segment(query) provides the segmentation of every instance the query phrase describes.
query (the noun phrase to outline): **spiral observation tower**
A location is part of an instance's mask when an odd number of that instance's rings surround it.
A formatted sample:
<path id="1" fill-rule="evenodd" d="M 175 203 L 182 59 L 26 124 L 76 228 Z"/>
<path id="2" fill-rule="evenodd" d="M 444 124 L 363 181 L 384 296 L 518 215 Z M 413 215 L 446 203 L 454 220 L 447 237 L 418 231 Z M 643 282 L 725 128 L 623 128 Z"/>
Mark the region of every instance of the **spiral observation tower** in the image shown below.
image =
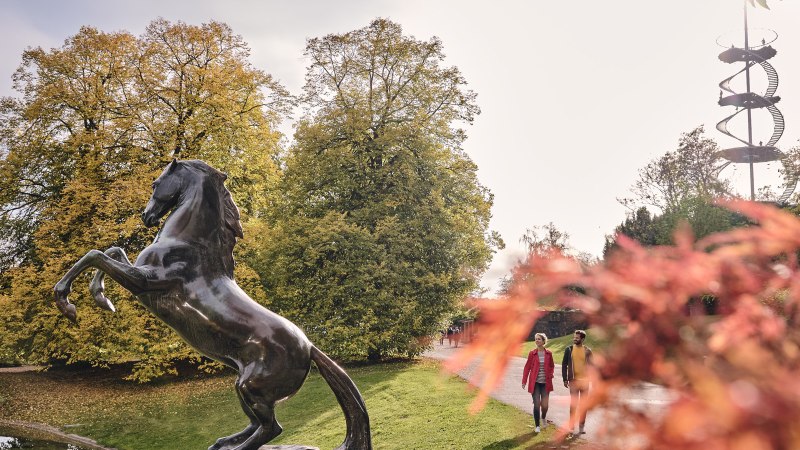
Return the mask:
<path id="1" fill-rule="evenodd" d="M 726 167 L 732 164 L 745 164 L 749 165 L 750 181 L 750 199 L 755 201 L 754 164 L 780 161 L 784 167 L 784 179 L 783 190 L 776 199 L 776 203 L 784 205 L 790 197 L 798 184 L 798 173 L 792 169 L 791 161 L 776 145 L 783 133 L 785 126 L 784 117 L 776 105 L 781 99 L 775 95 L 778 87 L 778 73 L 768 61 L 778 53 L 771 45 L 777 38 L 777 33 L 772 32 L 773 36 L 769 42 L 764 38 L 754 45 L 750 45 L 747 18 L 747 1 L 744 1 L 744 46 L 740 48 L 732 45 L 719 54 L 719 60 L 729 64 L 744 63 L 744 67 L 719 83 L 720 91 L 719 105 L 725 107 L 732 106 L 736 108 L 734 112 L 719 122 L 716 127 L 719 131 L 745 145 L 722 150 L 716 155 L 726 161 L 717 168 L 718 177 Z M 757 146 L 753 144 L 753 114 L 766 114 L 771 116 L 773 128 L 772 135 L 765 141 L 759 138 Z M 766 73 L 767 87 L 763 93 L 751 92 L 751 70 L 758 66 Z M 728 125 L 731 120 L 740 120 L 737 116 L 746 114 L 747 136 L 738 136 L 729 131 Z M 736 92 L 731 86 L 732 80 L 744 76 L 746 92 Z M 718 38 L 718 44 L 723 45 Z"/>

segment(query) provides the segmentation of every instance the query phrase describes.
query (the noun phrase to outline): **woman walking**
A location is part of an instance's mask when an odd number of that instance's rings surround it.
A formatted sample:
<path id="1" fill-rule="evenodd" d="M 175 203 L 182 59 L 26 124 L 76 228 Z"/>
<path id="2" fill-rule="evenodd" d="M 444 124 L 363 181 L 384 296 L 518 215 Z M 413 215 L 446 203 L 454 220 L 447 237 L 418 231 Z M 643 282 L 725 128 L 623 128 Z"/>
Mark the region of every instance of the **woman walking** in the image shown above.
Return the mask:
<path id="1" fill-rule="evenodd" d="M 546 416 L 549 404 L 549 393 L 554 390 L 552 380 L 554 373 L 554 360 L 551 352 L 543 347 L 547 341 L 547 336 L 543 333 L 536 333 L 535 338 L 536 348 L 529 352 L 523 373 L 522 382 L 523 389 L 527 386 L 528 392 L 532 394 L 533 402 L 533 410 L 535 431 L 539 433 L 542 428 L 546 428 L 547 425 Z M 541 429 L 540 427 L 540 415 L 541 417 Z"/>

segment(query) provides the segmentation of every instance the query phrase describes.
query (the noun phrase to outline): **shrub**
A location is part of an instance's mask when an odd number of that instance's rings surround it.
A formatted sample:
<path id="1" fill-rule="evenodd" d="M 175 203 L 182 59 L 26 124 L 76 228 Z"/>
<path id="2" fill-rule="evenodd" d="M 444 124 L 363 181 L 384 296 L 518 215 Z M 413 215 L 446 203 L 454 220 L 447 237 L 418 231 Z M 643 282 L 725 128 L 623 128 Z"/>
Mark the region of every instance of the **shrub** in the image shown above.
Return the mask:
<path id="1" fill-rule="evenodd" d="M 602 408 L 622 416 L 613 420 L 613 429 L 600 431 L 625 440 L 626 446 L 659 449 L 726 449 L 730 448 L 765 449 L 800 448 L 800 347 L 799 311 L 800 279 L 796 252 L 800 245 L 800 219 L 773 207 L 739 200 L 724 205 L 757 221 L 757 225 L 715 234 L 696 242 L 686 226 L 675 231 L 675 245 L 645 248 L 629 238 L 619 237 L 620 249 L 602 263 L 588 268 L 558 253 L 533 258 L 518 268 L 514 279 L 524 280 L 513 285 L 507 300 L 477 300 L 481 309 L 479 338 L 448 363 L 449 369 L 457 369 L 480 357 L 483 362 L 476 376 L 482 381 L 481 392 L 472 407 L 480 408 L 541 311 L 536 308 L 540 298 L 554 298 L 560 306 L 577 307 L 586 312 L 591 327 L 596 328 L 610 344 L 604 354 L 596 354 L 588 408 Z M 623 402 L 620 392 L 641 381 L 659 382 L 677 395 L 664 414 L 647 415 Z M 717 299 L 715 317 L 689 314 L 689 303 L 710 295 Z M 577 285 L 584 287 L 583 295 L 565 288 Z"/>

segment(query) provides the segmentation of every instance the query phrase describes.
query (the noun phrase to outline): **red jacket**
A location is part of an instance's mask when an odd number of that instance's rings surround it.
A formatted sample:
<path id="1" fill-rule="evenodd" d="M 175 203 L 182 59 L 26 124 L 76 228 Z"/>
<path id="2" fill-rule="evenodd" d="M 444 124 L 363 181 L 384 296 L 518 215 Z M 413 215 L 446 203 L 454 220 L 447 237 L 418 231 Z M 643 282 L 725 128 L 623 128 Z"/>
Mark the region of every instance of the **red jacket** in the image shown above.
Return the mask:
<path id="1" fill-rule="evenodd" d="M 535 385 L 540 363 L 537 348 L 530 352 L 527 358 L 523 373 L 522 382 L 524 387 L 527 383 L 527 388 L 530 393 L 532 393 Z M 546 391 L 550 392 L 554 390 L 552 381 L 554 374 L 554 370 L 555 366 L 552 354 L 550 350 L 545 349 L 545 377 Z"/>

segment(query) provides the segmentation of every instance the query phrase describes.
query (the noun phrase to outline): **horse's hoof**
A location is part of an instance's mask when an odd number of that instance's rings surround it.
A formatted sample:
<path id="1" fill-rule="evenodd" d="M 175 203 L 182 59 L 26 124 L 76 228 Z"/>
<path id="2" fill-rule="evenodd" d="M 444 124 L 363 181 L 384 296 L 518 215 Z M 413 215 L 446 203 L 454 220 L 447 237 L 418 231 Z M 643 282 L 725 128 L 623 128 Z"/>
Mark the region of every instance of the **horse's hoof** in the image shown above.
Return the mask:
<path id="1" fill-rule="evenodd" d="M 232 448 L 232 447 L 227 445 L 227 442 L 231 439 L 225 438 L 220 438 L 216 440 L 216 441 L 212 446 L 208 447 L 208 450 L 224 450 Z"/>
<path id="2" fill-rule="evenodd" d="M 58 307 L 61 313 L 69 319 L 72 323 L 77 323 L 77 311 L 75 305 L 67 302 L 66 304 L 58 304 Z"/>
<path id="3" fill-rule="evenodd" d="M 213 445 L 209 447 L 208 446 L 208 450 L 231 450 L 235 448 L 235 443 L 234 445 L 222 444 L 218 442 Z"/>
<path id="4" fill-rule="evenodd" d="M 101 293 L 100 293 L 95 296 L 95 301 L 98 306 L 103 309 L 113 312 L 115 312 L 115 308 L 111 301 Z"/>
<path id="5" fill-rule="evenodd" d="M 227 438 L 219 438 L 212 446 L 208 447 L 208 450 L 230 450 L 236 447 L 236 445 L 245 439 L 241 439 L 232 441 L 231 439 Z"/>
<path id="6" fill-rule="evenodd" d="M 54 289 L 54 300 L 60 312 L 70 320 L 73 322 L 77 322 L 77 314 L 76 307 L 69 302 L 68 296 L 70 289 L 61 287 L 59 282 Z"/>

